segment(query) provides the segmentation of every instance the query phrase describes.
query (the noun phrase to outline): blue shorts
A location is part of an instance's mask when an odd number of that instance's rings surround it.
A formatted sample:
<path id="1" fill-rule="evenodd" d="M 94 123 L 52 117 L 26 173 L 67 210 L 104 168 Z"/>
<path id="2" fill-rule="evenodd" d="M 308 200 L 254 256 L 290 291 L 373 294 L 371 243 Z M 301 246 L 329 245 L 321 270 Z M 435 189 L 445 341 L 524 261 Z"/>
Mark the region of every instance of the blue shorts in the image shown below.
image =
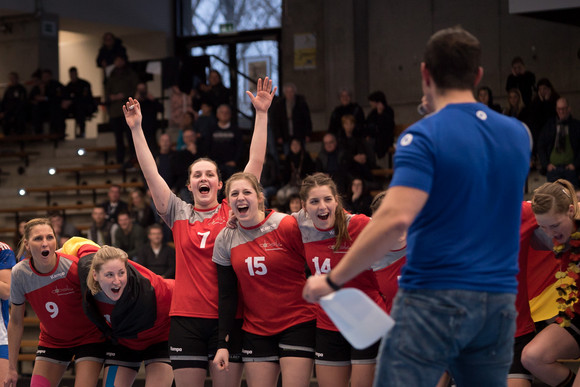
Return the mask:
<path id="1" fill-rule="evenodd" d="M 0 345 L 0 359 L 8 359 L 8 345 Z"/>

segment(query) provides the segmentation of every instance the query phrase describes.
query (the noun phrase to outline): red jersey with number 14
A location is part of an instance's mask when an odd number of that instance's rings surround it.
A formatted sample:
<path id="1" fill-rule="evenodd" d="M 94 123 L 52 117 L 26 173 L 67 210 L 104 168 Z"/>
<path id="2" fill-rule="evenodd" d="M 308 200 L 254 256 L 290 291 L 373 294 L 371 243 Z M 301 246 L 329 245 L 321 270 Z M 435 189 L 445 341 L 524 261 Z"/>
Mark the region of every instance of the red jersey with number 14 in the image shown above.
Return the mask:
<path id="1" fill-rule="evenodd" d="M 213 258 L 214 262 L 223 266 L 232 266 L 238 279 L 238 283 L 243 301 L 243 311 L 244 315 L 243 330 L 257 335 L 268 336 L 277 334 L 294 325 L 315 319 L 314 305 L 307 303 L 302 297 L 302 291 L 306 281 L 303 245 L 301 241 L 297 223 L 292 216 L 271 211 L 259 225 L 247 229 L 239 225 L 236 229 L 224 228 L 216 240 Z"/>
<path id="2" fill-rule="evenodd" d="M 339 263 L 361 231 L 367 225 L 370 220 L 367 216 L 346 214 L 347 220 L 347 229 L 351 239 L 344 241 L 338 250 L 334 252 L 334 247 L 336 240 L 334 229 L 326 230 L 320 230 L 315 227 L 310 217 L 306 216 L 306 212 L 303 210 L 292 215 L 297 219 L 303 241 L 307 262 L 312 274 L 322 274 L 327 273 Z M 377 279 L 373 270 L 369 268 L 351 280 L 345 283 L 343 287 L 350 287 L 360 289 L 365 293 L 384 310 L 386 310 L 386 305 L 378 284 Z M 318 305 L 317 320 L 317 327 L 322 329 L 338 331 L 336 327 L 325 312 Z"/>
<path id="3" fill-rule="evenodd" d="M 82 299 L 78 274 L 78 257 L 57 253 L 57 259 L 54 269 L 48 273 L 41 273 L 35 270 L 31 264 L 30 259 L 25 259 L 14 266 L 11 276 L 11 302 L 16 305 L 22 305 L 27 299 L 40 320 L 40 328 L 39 345 L 54 348 L 68 348 L 80 345 L 103 341 L 103 336 L 94 324 L 85 316 L 82 306 Z"/>

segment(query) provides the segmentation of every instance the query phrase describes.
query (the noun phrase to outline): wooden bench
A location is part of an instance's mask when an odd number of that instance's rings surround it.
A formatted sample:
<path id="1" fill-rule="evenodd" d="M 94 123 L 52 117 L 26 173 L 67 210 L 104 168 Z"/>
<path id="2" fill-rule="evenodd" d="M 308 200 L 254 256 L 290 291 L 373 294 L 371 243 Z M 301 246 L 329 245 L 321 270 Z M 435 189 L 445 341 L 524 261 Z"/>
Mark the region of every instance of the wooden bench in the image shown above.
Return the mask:
<path id="1" fill-rule="evenodd" d="M 104 166 L 108 164 L 109 153 L 113 152 L 116 150 L 116 146 L 96 146 L 92 147 L 87 147 L 81 148 L 78 150 L 83 149 L 85 152 L 100 153 L 103 155 L 104 162 Z"/>
<path id="2" fill-rule="evenodd" d="M 34 134 L 32 135 L 15 135 L 5 136 L 0 138 L 0 144 L 4 144 L 17 143 L 20 145 L 20 151 L 24 153 L 25 144 L 32 142 L 52 141 L 54 143 L 54 147 L 57 148 L 58 146 L 58 142 L 64 140 L 65 136 L 64 134 Z"/>
<path id="3" fill-rule="evenodd" d="M 29 166 L 30 156 L 35 156 L 40 154 L 40 152 L 32 151 L 21 151 L 19 152 L 11 152 L 1 153 L 0 151 L 0 158 L 4 159 L 5 158 L 18 158 L 24 161 L 25 166 L 27 167 Z"/>
<path id="4" fill-rule="evenodd" d="M 48 206 L 32 206 L 20 207 L 0 208 L 0 214 L 14 214 L 15 218 L 16 226 L 20 221 L 21 214 L 33 214 L 43 213 L 41 216 L 45 216 L 49 213 L 55 211 L 61 211 L 65 215 L 67 211 L 71 211 L 75 210 L 77 211 L 90 209 L 94 208 L 94 204 L 90 203 L 88 204 L 60 205 Z"/>
<path id="5" fill-rule="evenodd" d="M 112 185 L 117 185 L 124 189 L 131 188 L 140 188 L 144 187 L 144 182 L 130 182 L 126 183 L 110 184 L 93 184 L 85 185 L 63 186 L 41 187 L 31 187 L 25 188 L 27 193 L 45 193 L 47 206 L 50 206 L 51 194 L 57 192 L 63 192 L 76 191 L 79 195 L 81 191 L 92 191 L 93 195 L 93 203 L 97 205 L 97 190 L 108 190 Z"/>
<path id="6" fill-rule="evenodd" d="M 76 177 L 76 184 L 80 185 L 81 174 L 91 172 L 99 172 L 103 171 L 107 173 L 110 171 L 120 171 L 122 175 L 122 181 L 126 182 L 127 177 L 127 173 L 126 169 L 119 164 L 112 164 L 108 165 L 90 165 L 69 167 L 65 167 L 55 168 L 55 173 L 74 173 Z"/>

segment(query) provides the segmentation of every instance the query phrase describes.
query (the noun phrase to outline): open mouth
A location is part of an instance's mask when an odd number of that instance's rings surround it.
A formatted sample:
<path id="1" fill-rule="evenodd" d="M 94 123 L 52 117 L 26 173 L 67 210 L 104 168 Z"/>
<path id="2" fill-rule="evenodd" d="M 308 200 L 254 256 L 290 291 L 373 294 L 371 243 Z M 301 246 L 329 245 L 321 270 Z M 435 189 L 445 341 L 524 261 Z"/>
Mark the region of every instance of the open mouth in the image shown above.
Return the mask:
<path id="1" fill-rule="evenodd" d="M 241 205 L 243 206 L 238 206 L 237 209 L 240 214 L 242 214 L 242 215 L 247 213 L 249 209 L 250 208 L 246 205 Z"/>
<path id="2" fill-rule="evenodd" d="M 210 192 L 210 190 L 209 186 L 205 185 L 203 185 L 199 187 L 199 192 L 202 194 L 206 194 Z"/>
<path id="3" fill-rule="evenodd" d="M 119 294 L 120 290 L 120 288 L 111 288 L 112 293 L 117 294 Z"/>
<path id="4" fill-rule="evenodd" d="M 43 250 L 41 253 L 42 256 L 47 257 L 49 254 L 50 253 L 49 250 Z"/>
<path id="5" fill-rule="evenodd" d="M 329 213 L 325 214 L 322 214 L 318 215 L 318 218 L 322 220 L 328 220 L 329 216 Z"/>

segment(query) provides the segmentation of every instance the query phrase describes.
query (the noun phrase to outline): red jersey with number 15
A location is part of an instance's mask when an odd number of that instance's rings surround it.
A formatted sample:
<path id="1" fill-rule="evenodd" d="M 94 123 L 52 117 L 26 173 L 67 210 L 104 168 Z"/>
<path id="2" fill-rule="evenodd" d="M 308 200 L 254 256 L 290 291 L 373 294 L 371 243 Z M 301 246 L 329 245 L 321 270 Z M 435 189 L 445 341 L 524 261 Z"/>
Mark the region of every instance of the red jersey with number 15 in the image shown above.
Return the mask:
<path id="1" fill-rule="evenodd" d="M 26 259 L 13 266 L 11 277 L 11 302 L 16 305 L 22 305 L 27 299 L 40 320 L 40 328 L 39 345 L 54 348 L 68 348 L 80 345 L 104 341 L 102 334 L 92 322 L 85 316 L 82 306 L 82 299 L 78 274 L 78 258 L 57 252 L 57 261 L 53 270 L 48 273 L 41 273 L 35 270 L 31 264 L 30 259 Z"/>
<path id="2" fill-rule="evenodd" d="M 270 336 L 279 333 L 292 326 L 316 319 L 314 305 L 307 303 L 302 297 L 302 291 L 306 280 L 305 271 L 304 252 L 297 223 L 292 216 L 271 211 L 259 225 L 247 229 L 239 225 L 236 229 L 224 228 L 216 240 L 213 257 L 214 262 L 223 266 L 232 266 L 237 278 L 243 301 L 243 311 L 244 315 L 243 330 L 257 335 Z"/>

